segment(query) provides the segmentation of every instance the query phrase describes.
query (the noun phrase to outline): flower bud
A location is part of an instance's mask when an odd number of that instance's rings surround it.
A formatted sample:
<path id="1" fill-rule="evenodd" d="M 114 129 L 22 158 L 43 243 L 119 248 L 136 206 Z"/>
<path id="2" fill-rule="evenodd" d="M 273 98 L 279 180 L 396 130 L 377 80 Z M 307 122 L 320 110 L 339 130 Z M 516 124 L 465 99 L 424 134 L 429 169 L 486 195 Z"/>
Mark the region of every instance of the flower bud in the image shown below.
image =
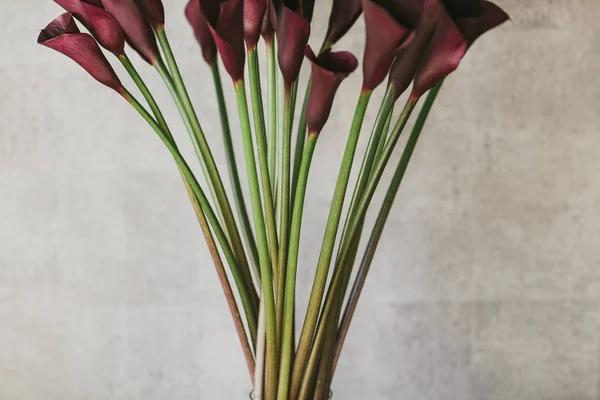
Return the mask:
<path id="1" fill-rule="evenodd" d="M 358 67 L 358 61 L 350 52 L 337 52 L 325 51 L 317 57 L 308 45 L 306 48 L 306 56 L 310 61 L 312 65 L 312 82 L 306 108 L 306 119 L 309 133 L 319 134 L 329 117 L 337 89 L 343 80 Z"/>
<path id="2" fill-rule="evenodd" d="M 154 66 L 158 60 L 159 52 L 155 36 L 152 28 L 134 1 L 135 0 L 102 0 L 105 9 L 114 16 L 124 31 L 127 42 L 143 59 Z"/>
<path id="3" fill-rule="evenodd" d="M 57 18 L 41 31 L 38 37 L 37 42 L 42 45 L 55 50 L 65 55 L 70 58 L 82 67 L 96 80 L 120 93 L 123 88 L 119 79 L 98 45 L 95 39 L 89 34 L 80 32 L 73 18 L 72 14 L 66 13 Z"/>
<path id="4" fill-rule="evenodd" d="M 327 32 L 325 38 L 325 47 L 330 48 L 336 43 L 347 33 L 357 20 L 362 12 L 362 4 L 361 0 L 333 0 L 332 10 L 330 16 Z"/>
<path id="5" fill-rule="evenodd" d="M 123 54 L 124 50 L 125 40 L 124 34 L 119 24 L 112 15 L 105 10 L 95 5 L 79 0 L 55 0 L 55 2 L 78 19 L 90 32 L 93 35 L 100 45 L 118 57 Z"/>
<path id="6" fill-rule="evenodd" d="M 291 9 L 284 5 L 282 5 L 278 26 L 278 58 L 280 69 L 282 73 L 287 90 L 289 90 L 299 75 L 304 56 L 304 51 L 310 35 L 310 22 L 298 12 Z"/>
<path id="7" fill-rule="evenodd" d="M 141 12 L 148 21 L 153 28 L 157 29 L 164 26 L 165 22 L 165 13 L 163 4 L 162 0 L 134 0 Z"/>
<path id="8" fill-rule="evenodd" d="M 194 31 L 195 36 L 201 48 L 204 59 L 208 64 L 212 64 L 216 60 L 217 52 L 216 45 L 207 22 L 202 12 L 199 0 L 190 0 L 185 10 L 186 17 L 188 20 Z"/>

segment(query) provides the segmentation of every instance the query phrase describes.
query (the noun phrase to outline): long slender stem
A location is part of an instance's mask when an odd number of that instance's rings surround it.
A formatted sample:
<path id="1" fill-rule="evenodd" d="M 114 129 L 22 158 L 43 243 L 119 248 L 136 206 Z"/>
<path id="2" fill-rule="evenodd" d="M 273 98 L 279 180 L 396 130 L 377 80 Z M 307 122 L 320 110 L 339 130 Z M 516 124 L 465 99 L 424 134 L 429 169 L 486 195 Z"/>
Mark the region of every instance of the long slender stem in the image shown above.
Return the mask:
<path id="1" fill-rule="evenodd" d="M 334 247 L 346 191 L 358 140 L 366 111 L 372 91 L 363 91 L 360 95 L 343 158 L 334 194 L 315 276 L 304 323 L 292 372 L 291 397 L 295 399 L 299 392 L 318 318 Z"/>
<path id="2" fill-rule="evenodd" d="M 291 90 L 286 90 L 286 97 L 284 107 L 284 127 L 282 138 L 282 147 L 280 175 L 280 188 L 279 192 L 280 208 L 280 213 L 279 226 L 280 230 L 279 249 L 279 256 L 277 265 L 278 275 L 276 282 L 277 302 L 276 301 L 279 338 L 281 336 L 283 316 L 283 305 L 286 269 L 288 253 L 290 217 L 290 176 L 291 136 L 293 120 L 293 102 Z"/>
<path id="3" fill-rule="evenodd" d="M 250 192 L 261 268 L 262 282 L 262 295 L 264 299 L 265 309 L 266 337 L 266 363 L 265 400 L 271 400 L 275 397 L 278 372 L 278 348 L 276 331 L 275 308 L 272 274 L 266 230 L 263 215 L 258 175 L 256 166 L 248 106 L 244 82 L 241 80 L 234 83 L 237 97 L 240 120 Z"/>
<path id="4" fill-rule="evenodd" d="M 291 190 L 290 189 L 291 197 L 291 202 L 293 205 L 297 185 L 298 177 L 302 161 L 305 144 L 307 129 L 306 112 L 306 108 L 310 91 L 310 87 L 312 79 L 310 79 L 307 85 L 301 113 L 299 117 L 299 120 L 294 153 L 294 162 L 292 171 Z"/>
<path id="5" fill-rule="evenodd" d="M 264 377 L 266 341 L 266 329 L 265 312 L 264 297 L 261 295 L 258 323 L 258 329 L 256 349 L 256 359 L 254 377 L 254 382 L 253 400 L 259 400 L 263 398 L 264 382 Z"/>
<path id="6" fill-rule="evenodd" d="M 260 279 L 258 252 L 254 236 L 248 215 L 247 209 L 240 180 L 235 153 L 230 128 L 228 114 L 220 75 L 218 62 L 215 60 L 210 66 L 213 78 L 221 122 L 224 147 L 229 170 L 229 174 L 239 218 L 247 248 L 249 252 L 254 272 L 256 277 Z"/>
<path id="7" fill-rule="evenodd" d="M 251 377 L 254 375 L 254 359 L 251 348 L 235 298 L 213 236 L 203 211 L 194 193 L 180 168 L 180 172 L 202 231 L 214 264 L 220 282 L 224 292 L 228 306 L 234 322 Z M 144 97 L 162 130 L 174 143 L 174 140 L 167 123 L 158 105 L 146 84 L 133 65 L 127 56 L 123 54 L 120 59 L 125 68 L 128 72 Z"/>
<path id="8" fill-rule="evenodd" d="M 230 268 L 233 277 L 239 292 L 240 296 L 247 318 L 250 332 L 253 340 L 256 338 L 257 318 L 254 308 L 251 303 L 250 288 L 247 287 L 240 271 L 239 265 L 223 229 L 220 224 L 216 215 L 189 166 L 183 157 L 172 139 L 158 124 L 139 102 L 126 90 L 122 88 L 122 95 L 138 112 L 154 130 L 165 145 L 173 157 L 178 167 L 184 176 L 212 227 Z"/>
<path id="9" fill-rule="evenodd" d="M 156 31 L 157 37 L 165 56 L 171 75 L 173 84 L 186 117 L 192 129 L 193 134 L 201 154 L 200 162 L 205 164 L 208 175 L 207 180 L 213 184 L 217 199 L 217 203 L 220 207 L 223 214 L 227 233 L 228 233 L 232 248 L 238 260 L 245 281 L 252 290 L 252 301 L 255 311 L 258 312 L 258 296 L 254 288 L 252 278 L 241 239 L 229 200 L 215 161 L 189 96 L 167 37 L 164 27 L 159 27 Z"/>
<path id="10" fill-rule="evenodd" d="M 311 164 L 318 137 L 318 134 L 311 134 L 308 138 L 302 158 L 301 167 L 299 171 L 297 191 L 295 196 L 293 213 L 291 225 L 289 247 L 289 254 L 287 262 L 285 292 L 285 303 L 283 327 L 282 349 L 278 390 L 278 400 L 288 400 L 290 372 L 292 362 L 294 342 L 293 344 L 296 282 L 296 278 L 302 221 L 307 184 Z"/>
<path id="11" fill-rule="evenodd" d="M 273 198 L 275 198 L 275 188 L 277 172 L 276 170 L 277 138 L 277 125 L 278 121 L 277 108 L 277 71 L 276 50 L 272 39 L 265 42 L 267 53 L 268 92 L 268 107 L 269 111 L 268 116 L 269 120 L 268 127 L 268 138 L 267 142 L 268 150 L 268 161 Z"/>
<path id="12" fill-rule="evenodd" d="M 348 240 L 342 245 L 340 265 L 344 266 L 349 264 L 347 262 L 352 253 L 349 244 L 352 244 L 357 236 L 359 227 L 362 220 L 366 213 L 368 207 L 391 155 L 400 136 L 415 106 L 418 99 L 411 97 L 404 108 L 385 147 L 382 158 L 378 161 L 373 171 L 374 171 L 363 196 L 357 207 L 356 215 L 354 215 L 348 230 Z M 329 293 L 331 294 L 325 302 L 321 316 L 307 364 L 303 380 L 302 380 L 299 399 L 306 400 L 317 371 L 319 359 L 326 331 L 327 321 L 331 318 L 335 318 L 336 295 L 339 294 L 343 284 L 345 269 L 340 268 L 334 272 Z"/>
<path id="13" fill-rule="evenodd" d="M 408 165 L 417 140 L 424 127 L 433 105 L 441 88 L 442 83 L 439 83 L 435 88 L 430 91 L 424 103 L 411 134 L 411 147 L 407 146 L 403 157 L 399 163 L 383 202 L 370 237 L 347 304 L 344 311 L 338 334 L 333 364 L 333 373 L 335 371 L 341 352 L 361 294 L 383 231 L 387 221 L 405 172 Z"/>
<path id="14" fill-rule="evenodd" d="M 267 148 L 266 131 L 260 80 L 258 53 L 256 48 L 248 50 L 248 71 L 250 83 L 255 132 L 257 146 L 257 150 L 264 205 L 264 210 L 271 261 L 272 266 L 277 265 L 279 247 L 278 244 L 277 231 L 275 219 L 275 210 L 269 173 Z M 277 270 L 273 267 L 273 273 L 274 279 L 277 279 Z"/>

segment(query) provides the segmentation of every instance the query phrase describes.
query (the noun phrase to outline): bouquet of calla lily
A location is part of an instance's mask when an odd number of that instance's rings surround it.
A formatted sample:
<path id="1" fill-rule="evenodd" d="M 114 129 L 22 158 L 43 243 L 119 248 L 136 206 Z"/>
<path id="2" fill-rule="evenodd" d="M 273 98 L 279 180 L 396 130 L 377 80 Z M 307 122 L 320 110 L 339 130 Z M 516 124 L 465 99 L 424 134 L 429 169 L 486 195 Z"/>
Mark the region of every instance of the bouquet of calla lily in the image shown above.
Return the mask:
<path id="1" fill-rule="evenodd" d="M 484 0 L 333 0 L 328 29 L 319 52 L 308 45 L 315 0 L 190 0 L 184 12 L 213 75 L 234 207 L 210 147 L 218 144 L 208 142 L 181 75 L 165 29 L 165 11 L 161 0 L 54 0 L 67 11 L 41 31 L 37 42 L 72 58 L 96 80 L 117 92 L 139 113 L 161 139 L 177 165 L 215 265 L 236 328 L 252 382 L 254 399 L 327 399 L 330 395 L 330 388 L 343 345 L 393 202 L 428 116 L 444 79 L 458 67 L 467 50 L 480 35 L 508 20 L 508 15 L 494 3 Z M 295 297 L 304 201 L 308 186 L 313 153 L 331 112 L 337 88 L 360 64 L 351 52 L 332 50 L 362 14 L 366 32 L 362 72 L 362 85 L 334 191 L 307 309 L 296 310 Z M 206 186 L 200 184 L 182 153 L 156 100 L 126 53 L 127 44 L 159 73 L 183 119 L 206 180 Z M 371 95 L 387 77 L 388 81 L 361 165 L 355 163 L 357 147 Z M 219 58 L 235 89 L 241 132 L 231 133 L 220 74 Z M 390 182 L 381 181 L 401 135 L 421 98 L 426 96 Z M 125 88 L 101 48 L 116 56 L 135 83 L 146 104 Z M 306 58 L 312 70 L 304 101 L 296 106 L 301 66 Z M 240 178 L 232 142 L 241 136 L 248 179 Z M 383 203 L 375 210 L 371 203 L 375 192 L 382 183 L 388 188 Z M 268 73 L 260 77 L 258 44 L 263 39 Z M 397 101 L 410 88 L 408 99 L 396 121 L 391 118 Z M 369 210 L 378 214 L 370 232 L 365 229 L 365 216 Z M 358 165 L 358 177 L 350 197 L 348 192 L 352 167 Z M 368 238 L 364 254 L 357 254 L 362 237 Z M 301 109 L 296 130 L 293 123 L 296 109 Z M 295 334 L 296 322 L 303 325 L 298 338 Z M 250 199 L 244 198 L 244 184 L 249 187 Z M 296 131 L 295 147 L 292 153 L 292 139 Z M 81 32 L 79 22 L 89 33 Z"/>

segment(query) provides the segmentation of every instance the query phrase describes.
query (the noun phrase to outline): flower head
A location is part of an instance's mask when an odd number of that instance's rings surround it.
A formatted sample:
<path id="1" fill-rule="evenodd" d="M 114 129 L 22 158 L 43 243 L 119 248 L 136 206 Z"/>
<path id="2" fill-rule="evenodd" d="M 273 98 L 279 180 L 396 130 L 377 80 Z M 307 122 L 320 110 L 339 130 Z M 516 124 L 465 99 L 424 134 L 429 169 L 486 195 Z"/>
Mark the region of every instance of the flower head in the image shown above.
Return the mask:
<path id="1" fill-rule="evenodd" d="M 55 2 L 78 19 L 90 32 L 96 39 L 100 45 L 118 57 L 123 54 L 125 42 L 124 34 L 119 24 L 112 15 L 102 8 L 99 7 L 96 2 L 76 0 L 55 0 Z"/>
<path id="2" fill-rule="evenodd" d="M 434 86 L 438 82 L 447 76 L 458 67 L 469 46 L 484 33 L 500 25 L 510 18 L 500 7 L 488 1 L 472 2 L 472 8 L 465 7 L 461 8 L 455 7 L 449 10 L 461 10 L 459 14 L 449 16 L 445 13 L 441 14 L 434 35 L 426 52 L 423 56 L 422 61 L 416 71 L 413 89 L 413 96 L 418 97 Z M 476 10 L 480 10 L 475 3 L 479 3 L 483 12 L 477 17 L 461 17 L 465 15 L 473 15 Z M 453 3 L 458 4 L 457 0 Z"/>
<path id="3" fill-rule="evenodd" d="M 101 0 L 105 9 L 114 16 L 124 31 L 127 42 L 134 50 L 140 54 L 142 58 L 152 65 L 155 65 L 158 60 L 159 54 L 158 48 L 155 36 L 152 28 L 134 1 L 135 0 Z"/>
<path id="4" fill-rule="evenodd" d="M 234 81 L 242 80 L 244 75 L 245 54 L 243 20 L 243 0 L 200 0 L 200 3 L 204 17 L 207 22 L 226 70 Z"/>
<path id="5" fill-rule="evenodd" d="M 312 65 L 312 82 L 306 108 L 306 119 L 309 133 L 319 134 L 329 117 L 333 103 L 336 91 L 343 80 L 358 67 L 358 61 L 350 52 L 337 52 L 325 51 L 317 57 L 308 45 L 306 48 L 306 56 L 310 61 Z"/>
<path id="6" fill-rule="evenodd" d="M 165 13 L 163 4 L 161 0 L 134 0 L 141 12 L 155 30 L 165 25 Z"/>
<path id="7" fill-rule="evenodd" d="M 395 57 L 412 39 L 411 22 L 413 18 L 411 9 L 404 10 L 397 4 L 400 0 L 363 0 L 363 4 L 366 32 L 366 41 L 363 65 L 363 90 L 372 90 L 384 80 Z"/>
<path id="8" fill-rule="evenodd" d="M 362 11 L 362 4 L 361 0 L 333 0 L 332 10 L 330 16 L 327 32 L 325 38 L 325 47 L 329 48 L 339 41 L 350 29 L 358 19 Z"/>
<path id="9" fill-rule="evenodd" d="M 293 83 L 298 78 L 303 60 L 304 56 L 304 50 L 308 42 L 310 34 L 310 22 L 301 13 L 282 4 L 278 25 L 278 56 L 279 64 L 284 80 L 287 89 L 289 89 Z"/>
<path id="10" fill-rule="evenodd" d="M 87 71 L 96 80 L 120 93 L 122 89 L 121 82 L 102 52 L 95 39 L 89 34 L 80 32 L 71 13 L 65 13 L 57 18 L 41 31 L 38 37 L 37 42 L 42 45 L 55 50 L 65 55 L 73 60 Z"/>
<path id="11" fill-rule="evenodd" d="M 266 13 L 268 12 L 268 0 L 244 0 L 244 39 L 249 50 L 256 47 L 260 37 Z"/>
<path id="12" fill-rule="evenodd" d="M 216 45 L 207 22 L 203 15 L 199 0 L 190 0 L 185 10 L 186 17 L 188 20 L 194 31 L 195 36 L 201 48 L 204 59 L 208 64 L 212 64 L 215 60 L 217 55 L 217 50 Z"/>

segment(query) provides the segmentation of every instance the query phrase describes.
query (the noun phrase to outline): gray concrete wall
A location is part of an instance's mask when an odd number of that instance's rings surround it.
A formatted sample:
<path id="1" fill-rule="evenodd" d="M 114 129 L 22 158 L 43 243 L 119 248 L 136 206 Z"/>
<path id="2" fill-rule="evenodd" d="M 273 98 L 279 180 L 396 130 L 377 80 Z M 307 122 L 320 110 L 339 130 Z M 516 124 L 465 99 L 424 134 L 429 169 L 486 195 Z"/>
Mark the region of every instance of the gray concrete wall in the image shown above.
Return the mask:
<path id="1" fill-rule="evenodd" d="M 590 400 L 599 398 L 600 194 L 600 81 L 600 2 L 596 0 L 497 0 L 515 19 L 477 44 L 445 86 L 417 150 L 389 224 L 333 386 L 338 399 L 483 400 Z M 52 1 L 3 0 L 0 18 L 0 269 L 0 400 L 141 400 L 244 399 L 251 386 L 215 273 L 174 165 L 155 135 L 120 98 L 94 82 L 72 62 L 35 44 L 36 32 L 60 12 Z M 345 83 L 318 149 L 308 195 L 299 280 L 299 310 L 304 310 L 344 141 L 360 83 L 358 74 Z M 205 128 L 219 160 L 223 160 L 212 82 L 182 14 L 184 0 L 167 0 L 169 32 Z M 153 70 L 139 66 L 162 102 L 177 135 L 184 142 L 183 126 Z M 339 45 L 362 54 L 361 26 Z M 316 41 L 322 36 L 327 18 L 324 3 L 314 25 Z M 370 108 L 368 122 L 374 119 L 376 106 Z M 189 145 L 184 154 L 194 159 Z"/>

